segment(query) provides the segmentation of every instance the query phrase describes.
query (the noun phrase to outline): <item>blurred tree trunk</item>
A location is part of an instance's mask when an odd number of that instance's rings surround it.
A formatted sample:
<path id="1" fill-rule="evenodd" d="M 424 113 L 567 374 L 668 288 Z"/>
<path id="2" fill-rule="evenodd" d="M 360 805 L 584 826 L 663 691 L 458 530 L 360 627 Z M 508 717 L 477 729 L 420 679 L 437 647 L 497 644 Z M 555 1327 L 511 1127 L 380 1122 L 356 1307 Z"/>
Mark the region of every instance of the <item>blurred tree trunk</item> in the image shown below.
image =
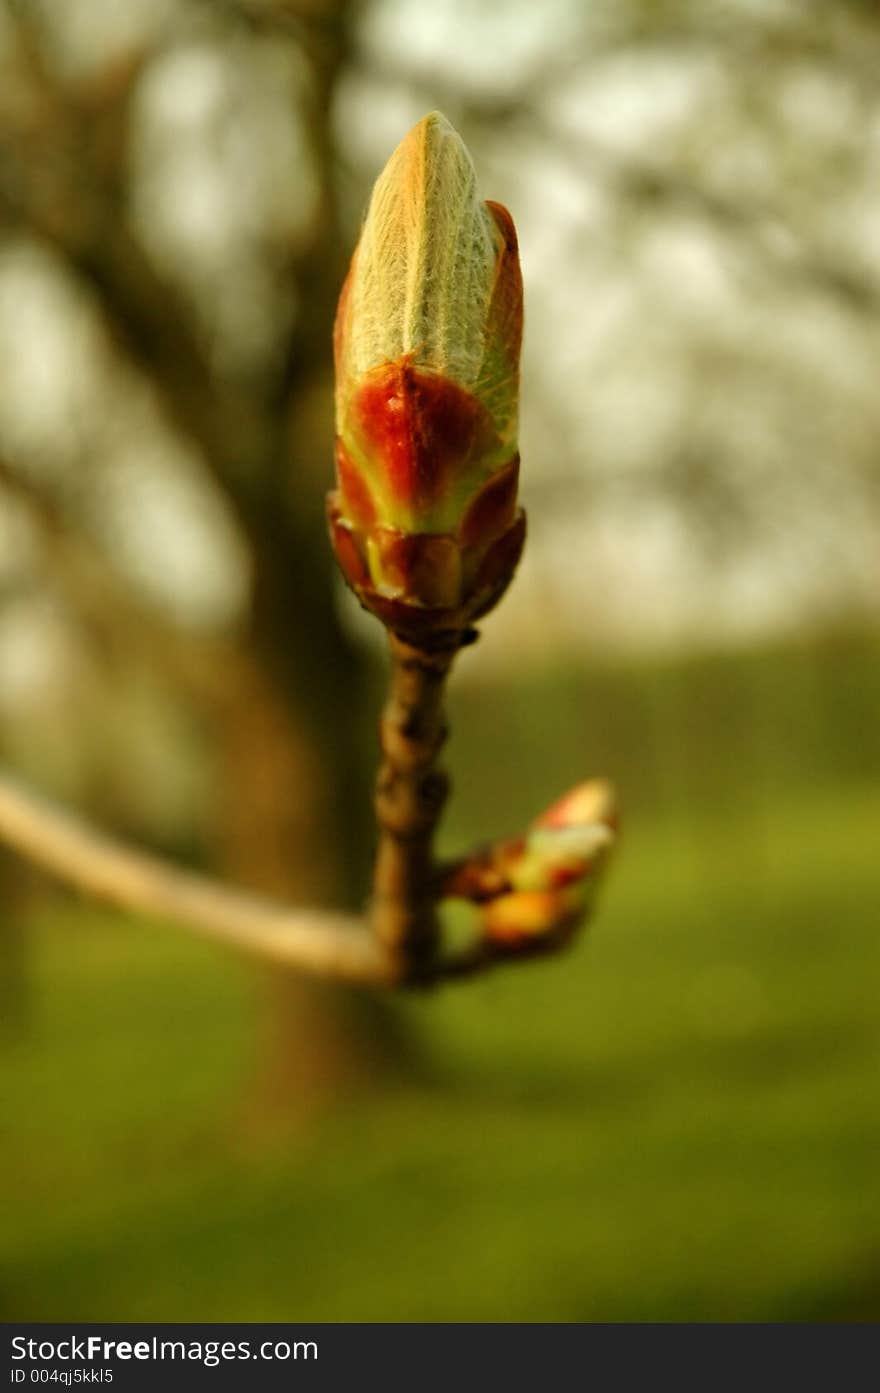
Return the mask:
<path id="1" fill-rule="evenodd" d="M 370 684 L 366 658 L 343 630 L 334 599 L 335 569 L 326 535 L 325 496 L 332 473 L 332 385 L 330 345 L 335 306 L 345 262 L 335 196 L 331 120 L 333 92 L 347 49 L 350 0 L 326 0 L 313 11 L 310 49 L 312 92 L 307 124 L 321 187 L 310 244 L 296 262 L 298 311 L 277 396 L 267 403 L 274 457 L 264 461 L 258 493 L 247 498 L 244 510 L 253 538 L 254 585 L 245 650 L 255 661 L 243 684 L 226 743 L 231 864 L 237 876 L 254 886 L 298 898 L 357 906 L 367 893 L 373 834 L 371 794 L 374 754 L 371 743 Z M 344 1092 L 404 1064 L 408 1051 L 392 1008 L 365 993 L 306 982 L 293 973 L 275 970 L 271 987 L 273 1006 L 267 1028 L 268 1062 L 260 1088 L 269 1107 L 286 1109 Z"/>

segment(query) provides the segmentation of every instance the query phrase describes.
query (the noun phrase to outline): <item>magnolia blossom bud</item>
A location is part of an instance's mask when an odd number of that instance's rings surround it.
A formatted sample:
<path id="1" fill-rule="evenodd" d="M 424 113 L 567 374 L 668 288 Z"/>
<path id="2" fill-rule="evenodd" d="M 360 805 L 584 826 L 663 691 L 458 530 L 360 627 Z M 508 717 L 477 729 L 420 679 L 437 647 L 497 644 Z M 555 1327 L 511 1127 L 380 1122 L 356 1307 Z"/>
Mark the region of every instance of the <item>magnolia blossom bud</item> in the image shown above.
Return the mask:
<path id="1" fill-rule="evenodd" d="M 418 123 L 396 149 L 375 185 L 363 229 L 339 302 L 334 338 L 336 369 L 337 489 L 328 500 L 332 540 L 344 575 L 363 604 L 403 637 L 421 644 L 452 642 L 499 599 L 511 578 L 524 542 L 525 519 L 516 502 L 518 475 L 517 430 L 522 291 L 515 230 L 509 214 L 501 205 L 479 201 L 472 162 L 460 137 L 442 115 L 433 112 Z"/>

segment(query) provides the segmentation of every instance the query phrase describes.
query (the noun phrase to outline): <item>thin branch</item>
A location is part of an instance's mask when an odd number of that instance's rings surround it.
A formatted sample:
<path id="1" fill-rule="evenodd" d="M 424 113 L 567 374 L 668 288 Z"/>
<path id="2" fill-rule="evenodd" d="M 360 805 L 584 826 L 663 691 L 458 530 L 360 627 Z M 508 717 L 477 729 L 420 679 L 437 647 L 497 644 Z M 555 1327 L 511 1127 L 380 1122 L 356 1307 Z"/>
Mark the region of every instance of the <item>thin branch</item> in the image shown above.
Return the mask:
<path id="1" fill-rule="evenodd" d="M 370 916 L 372 928 L 379 942 L 400 962 L 404 975 L 420 976 L 436 953 L 439 934 L 436 912 L 436 881 L 433 853 L 434 834 L 448 794 L 448 777 L 436 767 L 436 759 L 447 735 L 443 708 L 446 680 L 457 650 L 426 653 L 389 634 L 392 664 L 388 697 L 380 722 L 380 740 L 383 756 L 376 784 L 375 808 L 379 832 Z"/>
<path id="2" fill-rule="evenodd" d="M 388 986 L 394 983 L 394 968 L 375 939 L 352 917 L 339 913 L 288 907 L 171 866 L 160 859 L 129 848 L 0 775 L 0 838 L 43 869 L 90 895 L 127 910 L 174 921 L 204 936 L 313 974 L 365 985 Z"/>

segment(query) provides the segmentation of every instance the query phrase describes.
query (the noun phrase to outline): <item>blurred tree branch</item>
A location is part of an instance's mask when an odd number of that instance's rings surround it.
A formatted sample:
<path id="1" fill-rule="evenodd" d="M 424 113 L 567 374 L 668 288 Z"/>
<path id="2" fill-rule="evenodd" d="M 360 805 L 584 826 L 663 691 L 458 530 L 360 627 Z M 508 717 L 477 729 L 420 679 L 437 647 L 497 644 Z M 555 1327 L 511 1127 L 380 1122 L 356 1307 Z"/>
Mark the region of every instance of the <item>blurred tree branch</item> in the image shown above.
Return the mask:
<path id="1" fill-rule="evenodd" d="M 358 928 L 357 920 L 343 914 L 285 907 L 179 869 L 157 858 L 129 849 L 4 778 L 0 778 L 0 837 L 39 866 L 89 894 L 123 908 L 170 919 L 202 935 L 221 940 L 275 962 L 291 965 L 308 972 L 358 983 L 385 984 L 391 980 L 391 966 L 372 939 Z"/>

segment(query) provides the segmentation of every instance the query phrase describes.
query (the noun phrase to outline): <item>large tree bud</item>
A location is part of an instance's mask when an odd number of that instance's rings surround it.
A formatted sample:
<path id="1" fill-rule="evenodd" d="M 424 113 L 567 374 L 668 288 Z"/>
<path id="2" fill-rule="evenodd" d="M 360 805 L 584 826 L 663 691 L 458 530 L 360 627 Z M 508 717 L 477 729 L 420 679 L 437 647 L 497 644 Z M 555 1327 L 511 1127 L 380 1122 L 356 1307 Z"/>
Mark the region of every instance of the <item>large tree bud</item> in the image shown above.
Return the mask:
<path id="1" fill-rule="evenodd" d="M 519 361 L 522 329 L 522 287 L 514 225 L 503 206 L 479 201 L 473 165 L 461 139 L 443 116 L 434 112 L 418 123 L 396 149 L 375 185 L 359 243 L 340 298 L 334 338 L 336 368 L 337 490 L 329 497 L 330 532 L 343 573 L 362 603 L 404 638 L 423 644 L 450 642 L 496 602 L 511 579 L 523 545 L 526 520 L 516 501 L 518 474 L 517 432 Z"/>

